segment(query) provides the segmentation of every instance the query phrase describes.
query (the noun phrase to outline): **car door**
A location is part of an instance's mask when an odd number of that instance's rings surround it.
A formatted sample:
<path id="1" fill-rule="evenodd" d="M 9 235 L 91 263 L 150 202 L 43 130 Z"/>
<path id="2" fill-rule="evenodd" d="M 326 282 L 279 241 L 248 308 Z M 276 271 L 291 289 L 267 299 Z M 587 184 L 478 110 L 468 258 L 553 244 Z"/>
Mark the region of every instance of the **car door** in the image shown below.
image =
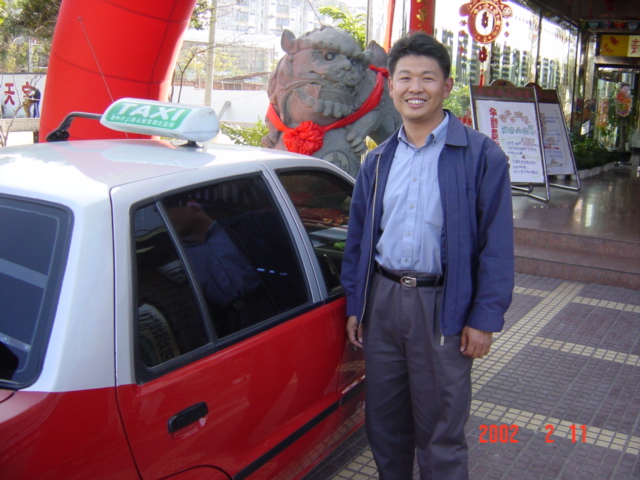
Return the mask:
<path id="1" fill-rule="evenodd" d="M 173 187 L 172 195 L 156 194 L 153 200 L 138 201 L 141 185 L 122 187 L 113 193 L 114 217 L 130 219 L 116 228 L 117 326 L 118 400 L 125 428 L 141 478 L 161 478 L 187 471 L 213 475 L 205 478 L 275 478 L 278 474 L 291 479 L 319 457 L 332 442 L 339 400 L 337 385 L 344 344 L 343 319 L 338 319 L 321 299 L 315 273 L 298 233 L 293 230 L 266 177 L 260 172 L 239 172 L 230 180 L 203 182 L 202 172 L 186 174 L 178 181 L 162 180 Z"/>
<path id="2" fill-rule="evenodd" d="M 301 229 L 305 231 L 322 275 L 322 285 L 329 300 L 327 304 L 342 327 L 345 325 L 346 303 L 340 277 L 354 183 L 352 179 L 336 169 L 320 168 L 309 166 L 283 166 L 274 170 L 297 215 Z M 353 348 L 349 343 L 345 342 L 342 355 L 338 387 L 341 397 L 341 408 L 339 412 L 339 423 L 346 426 L 354 426 L 362 422 L 364 405 L 364 360 L 362 350 Z"/>

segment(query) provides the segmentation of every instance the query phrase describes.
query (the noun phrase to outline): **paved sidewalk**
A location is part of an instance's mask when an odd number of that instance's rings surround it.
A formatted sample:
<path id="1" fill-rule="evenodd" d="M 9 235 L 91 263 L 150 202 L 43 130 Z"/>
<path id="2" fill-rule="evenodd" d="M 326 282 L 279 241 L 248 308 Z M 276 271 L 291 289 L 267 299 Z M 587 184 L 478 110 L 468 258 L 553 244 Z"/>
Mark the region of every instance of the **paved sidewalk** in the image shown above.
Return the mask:
<path id="1" fill-rule="evenodd" d="M 565 480 L 640 480 L 640 291 L 523 274 L 517 274 L 513 304 L 507 314 L 505 330 L 495 337 L 490 356 L 475 361 L 472 375 L 474 390 L 470 419 L 466 427 L 470 453 L 470 480 L 560 479 Z M 309 480 L 378 479 L 376 468 L 362 428 L 337 452 L 304 479 Z"/>

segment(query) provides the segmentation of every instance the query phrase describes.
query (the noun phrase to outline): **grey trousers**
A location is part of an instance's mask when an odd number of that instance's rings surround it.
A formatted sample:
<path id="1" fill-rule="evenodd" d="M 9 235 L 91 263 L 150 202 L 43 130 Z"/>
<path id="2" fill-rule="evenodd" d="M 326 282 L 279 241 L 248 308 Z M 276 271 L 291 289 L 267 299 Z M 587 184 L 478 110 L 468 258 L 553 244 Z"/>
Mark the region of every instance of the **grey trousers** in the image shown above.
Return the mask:
<path id="1" fill-rule="evenodd" d="M 406 287 L 375 273 L 365 314 L 363 339 L 366 373 L 366 427 L 368 438 L 377 466 L 380 480 L 412 480 L 414 456 L 417 456 L 421 480 L 468 480 L 467 454 L 464 426 L 469 416 L 471 397 L 471 385 L 470 374 L 473 360 L 460 354 L 460 336 L 446 336 L 442 346 L 438 314 L 443 287 Z"/>

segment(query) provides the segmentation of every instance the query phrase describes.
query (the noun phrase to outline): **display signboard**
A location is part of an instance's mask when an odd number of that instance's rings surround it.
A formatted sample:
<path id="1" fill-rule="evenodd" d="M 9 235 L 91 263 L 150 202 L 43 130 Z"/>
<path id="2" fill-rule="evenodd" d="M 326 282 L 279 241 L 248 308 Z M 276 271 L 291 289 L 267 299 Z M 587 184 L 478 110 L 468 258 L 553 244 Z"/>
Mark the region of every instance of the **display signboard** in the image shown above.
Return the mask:
<path id="1" fill-rule="evenodd" d="M 527 87 L 497 86 L 477 86 L 471 85 L 471 99 L 475 128 L 490 137 L 501 147 L 508 157 L 510 166 L 510 179 L 513 186 L 529 185 L 529 192 L 537 185 L 544 185 L 547 193 L 545 200 L 549 199 L 546 168 L 539 113 L 535 89 Z"/>
<path id="2" fill-rule="evenodd" d="M 575 175 L 579 186 L 580 182 L 577 176 L 577 171 L 568 131 L 558 96 L 556 90 L 537 90 L 537 96 L 544 146 L 547 175 Z M 563 185 L 552 184 L 552 186 L 556 186 L 564 188 L 574 189 L 575 188 Z"/>

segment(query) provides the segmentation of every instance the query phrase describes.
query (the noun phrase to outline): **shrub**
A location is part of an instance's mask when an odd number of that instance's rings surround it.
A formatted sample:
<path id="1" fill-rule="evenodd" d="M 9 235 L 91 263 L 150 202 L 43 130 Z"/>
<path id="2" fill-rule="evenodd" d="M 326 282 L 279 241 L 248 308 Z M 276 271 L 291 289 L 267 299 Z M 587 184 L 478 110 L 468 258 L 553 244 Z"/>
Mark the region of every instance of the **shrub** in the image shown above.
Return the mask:
<path id="1" fill-rule="evenodd" d="M 265 122 L 259 118 L 256 124 L 252 126 L 244 127 L 221 123 L 221 131 L 226 135 L 237 145 L 261 146 L 261 139 L 268 134 L 268 128 Z"/>
<path id="2" fill-rule="evenodd" d="M 610 156 L 609 151 L 594 139 L 588 136 L 579 135 L 574 133 L 575 134 L 571 134 L 571 142 L 577 170 L 581 170 L 588 169 L 604 165 L 610 161 Z"/>

